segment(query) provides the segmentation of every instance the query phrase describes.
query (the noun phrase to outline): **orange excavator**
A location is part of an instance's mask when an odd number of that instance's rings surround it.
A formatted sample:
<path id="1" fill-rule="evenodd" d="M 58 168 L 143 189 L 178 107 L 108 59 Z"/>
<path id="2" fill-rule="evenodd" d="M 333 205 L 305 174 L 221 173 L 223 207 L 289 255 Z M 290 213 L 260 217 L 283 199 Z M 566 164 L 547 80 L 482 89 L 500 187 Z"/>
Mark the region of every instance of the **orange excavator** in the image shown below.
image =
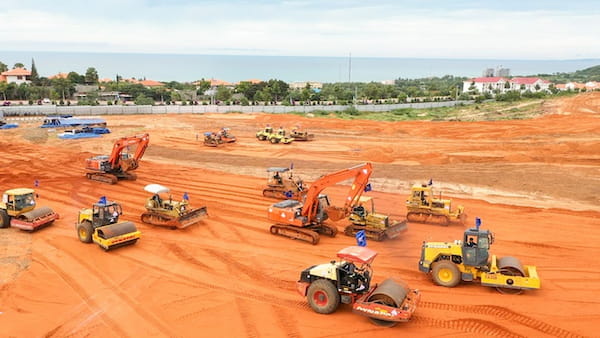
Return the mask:
<path id="1" fill-rule="evenodd" d="M 115 184 L 119 180 L 134 180 L 138 177 L 134 173 L 130 172 L 138 168 L 140 159 L 141 159 L 149 143 L 149 134 L 146 134 L 124 137 L 115 141 L 111 155 L 101 155 L 90 158 L 86 160 L 87 178 L 109 184 Z M 135 149 L 132 154 L 128 150 L 135 145 Z"/>
<path id="2" fill-rule="evenodd" d="M 365 163 L 323 176 L 313 183 L 307 191 L 303 202 L 295 200 L 287 200 L 276 203 L 268 208 L 268 219 L 275 222 L 269 229 L 272 234 L 305 241 L 317 245 L 321 234 L 333 237 L 337 234 L 337 227 L 323 223 L 328 219 L 335 221 L 346 217 L 350 214 L 352 207 L 368 186 L 368 181 L 372 173 L 372 163 Z M 340 207 L 331 206 L 327 195 L 319 194 L 328 187 L 351 178 L 355 178 L 347 194 L 344 206 Z"/>

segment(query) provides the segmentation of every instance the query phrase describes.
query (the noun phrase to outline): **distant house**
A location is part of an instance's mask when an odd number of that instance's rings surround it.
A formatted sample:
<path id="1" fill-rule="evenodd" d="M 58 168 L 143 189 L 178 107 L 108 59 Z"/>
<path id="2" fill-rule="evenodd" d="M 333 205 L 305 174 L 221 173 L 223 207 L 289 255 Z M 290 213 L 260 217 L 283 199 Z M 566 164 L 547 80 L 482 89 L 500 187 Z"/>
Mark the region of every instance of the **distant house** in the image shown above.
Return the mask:
<path id="1" fill-rule="evenodd" d="M 31 76 L 31 71 L 27 70 L 23 68 L 14 68 L 14 69 L 3 72 L 0 75 L 4 77 L 5 78 L 7 83 L 11 83 L 20 84 L 25 83 L 29 84 L 31 82 L 30 78 Z"/>
<path id="2" fill-rule="evenodd" d="M 510 80 L 510 89 L 518 91 L 529 91 L 533 92 L 544 91 L 548 91 L 551 83 L 550 81 L 545 80 L 535 77 L 515 77 Z"/>
<path id="3" fill-rule="evenodd" d="M 311 81 L 305 81 L 303 82 L 293 82 L 289 84 L 290 89 L 304 89 L 308 85 L 313 89 L 319 89 L 319 90 L 323 88 L 323 83 L 319 82 Z"/>
<path id="4" fill-rule="evenodd" d="M 165 86 L 164 85 L 164 83 L 152 80 L 143 80 L 139 82 L 139 83 L 148 88 L 152 88 Z"/>
<path id="5" fill-rule="evenodd" d="M 480 77 L 478 78 L 474 78 L 463 82 L 463 92 L 468 92 L 474 90 L 481 94 L 489 92 L 491 93 L 497 90 L 504 93 L 506 84 L 509 80 L 503 77 Z"/>
<path id="6" fill-rule="evenodd" d="M 565 91 L 567 90 L 576 91 L 574 90 L 583 91 L 589 91 L 600 90 L 600 82 L 597 82 L 591 81 L 584 84 L 585 83 L 573 82 L 568 82 L 565 84 L 557 84 L 556 87 L 557 89 Z"/>
<path id="7" fill-rule="evenodd" d="M 48 79 L 52 80 L 55 79 L 64 79 L 68 78 L 68 73 L 59 73 L 48 77 Z"/>

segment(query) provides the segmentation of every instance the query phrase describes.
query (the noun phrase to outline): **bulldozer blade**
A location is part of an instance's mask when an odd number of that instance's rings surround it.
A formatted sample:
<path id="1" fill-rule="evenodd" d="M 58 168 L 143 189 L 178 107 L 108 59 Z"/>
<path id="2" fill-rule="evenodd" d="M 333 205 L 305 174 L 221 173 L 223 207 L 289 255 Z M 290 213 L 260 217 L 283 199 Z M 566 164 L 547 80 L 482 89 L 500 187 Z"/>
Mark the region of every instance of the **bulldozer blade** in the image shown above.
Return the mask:
<path id="1" fill-rule="evenodd" d="M 198 208 L 191 211 L 180 217 L 179 216 L 178 223 L 179 223 L 177 227 L 181 229 L 197 223 L 207 216 L 207 208 L 208 207 L 205 206 Z"/>
<path id="2" fill-rule="evenodd" d="M 11 220 L 11 227 L 15 227 L 23 230 L 32 231 L 40 227 L 51 224 L 55 220 L 59 218 L 59 215 L 52 210 L 51 208 L 47 207 L 41 207 L 22 214 L 15 218 Z"/>
<path id="3" fill-rule="evenodd" d="M 387 229 L 385 231 L 386 236 L 391 239 L 398 237 L 402 232 L 407 231 L 408 228 L 407 221 L 405 220 L 401 222 L 395 222 Z"/>

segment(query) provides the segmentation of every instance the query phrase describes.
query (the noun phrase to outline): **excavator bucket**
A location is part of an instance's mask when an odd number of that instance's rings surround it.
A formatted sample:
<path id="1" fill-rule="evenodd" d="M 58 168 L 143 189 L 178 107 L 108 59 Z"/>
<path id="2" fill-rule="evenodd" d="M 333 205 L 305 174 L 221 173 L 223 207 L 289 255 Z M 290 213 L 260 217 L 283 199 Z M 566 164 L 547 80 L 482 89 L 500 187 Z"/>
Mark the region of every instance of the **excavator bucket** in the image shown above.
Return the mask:
<path id="1" fill-rule="evenodd" d="M 347 211 L 343 208 L 338 207 L 334 206 L 329 206 L 326 211 L 329 219 L 336 221 L 340 220 L 346 217 L 347 217 Z"/>
<path id="2" fill-rule="evenodd" d="M 17 217 L 12 219 L 10 223 L 12 227 L 18 228 L 22 230 L 32 231 L 40 227 L 51 224 L 55 220 L 59 218 L 59 214 L 55 213 L 51 208 L 47 207 L 41 207 L 22 214 Z"/>
<path id="3" fill-rule="evenodd" d="M 130 222 L 122 222 L 120 223 L 112 224 L 96 228 L 96 229 L 92 237 L 94 242 L 107 251 L 111 249 L 135 243 L 141 236 L 141 232 L 136 227 L 134 223 Z"/>

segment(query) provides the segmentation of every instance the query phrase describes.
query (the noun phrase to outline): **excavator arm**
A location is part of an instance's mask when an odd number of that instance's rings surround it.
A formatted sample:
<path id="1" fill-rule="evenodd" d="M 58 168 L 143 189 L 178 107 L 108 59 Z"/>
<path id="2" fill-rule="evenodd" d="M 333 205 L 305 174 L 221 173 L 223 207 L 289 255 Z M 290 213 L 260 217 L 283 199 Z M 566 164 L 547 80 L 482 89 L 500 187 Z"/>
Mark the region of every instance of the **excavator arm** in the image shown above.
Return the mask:
<path id="1" fill-rule="evenodd" d="M 306 216 L 308 220 L 313 219 L 317 213 L 319 198 L 319 194 L 326 188 L 348 179 L 355 178 L 347 194 L 343 207 L 339 208 L 330 207 L 328 211 L 329 217 L 333 220 L 338 220 L 348 215 L 352 206 L 361 195 L 365 188 L 372 173 L 372 164 L 367 162 L 350 168 L 344 169 L 334 173 L 323 176 L 313 183 L 308 190 L 306 196 L 302 212 L 302 216 Z"/>
<path id="2" fill-rule="evenodd" d="M 129 159 L 128 168 L 126 169 L 133 169 L 137 168 L 137 164 L 144 154 L 149 142 L 149 134 L 146 134 L 127 137 L 123 137 L 115 142 L 112 152 L 109 158 L 109 163 L 113 169 L 121 167 L 123 162 L 122 153 L 124 149 L 128 147 L 133 145 L 137 145 L 135 152 L 132 158 Z"/>

